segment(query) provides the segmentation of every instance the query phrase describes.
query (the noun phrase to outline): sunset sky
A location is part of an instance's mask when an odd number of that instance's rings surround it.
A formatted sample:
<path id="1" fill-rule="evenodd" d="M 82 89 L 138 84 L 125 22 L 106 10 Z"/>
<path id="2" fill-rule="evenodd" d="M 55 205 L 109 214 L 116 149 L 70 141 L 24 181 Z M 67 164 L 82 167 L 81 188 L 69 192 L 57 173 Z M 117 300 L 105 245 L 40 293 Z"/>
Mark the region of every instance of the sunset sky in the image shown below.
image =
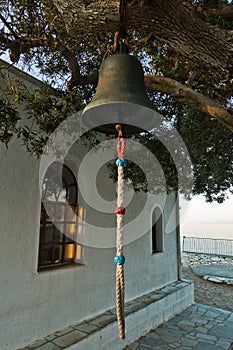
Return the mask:
<path id="1" fill-rule="evenodd" d="M 186 203 L 181 200 L 180 203 L 181 211 L 180 209 L 181 219 L 181 235 L 184 236 L 203 237 L 214 238 L 218 238 L 233 239 L 233 194 L 225 202 L 221 204 L 215 203 L 206 203 L 203 196 L 194 196 L 190 202 Z"/>

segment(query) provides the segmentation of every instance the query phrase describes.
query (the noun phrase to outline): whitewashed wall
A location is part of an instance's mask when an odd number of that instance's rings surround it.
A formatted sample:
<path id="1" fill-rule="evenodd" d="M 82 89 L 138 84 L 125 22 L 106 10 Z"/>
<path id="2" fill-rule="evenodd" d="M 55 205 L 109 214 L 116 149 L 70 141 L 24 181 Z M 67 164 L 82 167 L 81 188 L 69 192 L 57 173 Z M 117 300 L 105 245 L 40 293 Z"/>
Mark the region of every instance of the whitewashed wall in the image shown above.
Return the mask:
<path id="1" fill-rule="evenodd" d="M 39 167 L 40 161 L 28 154 L 17 140 L 10 144 L 8 151 L 1 143 L 0 148 L 0 235 L 1 239 L 0 254 L 0 348 L 4 350 L 14 350 L 57 330 L 90 317 L 114 306 L 115 302 L 115 267 L 113 260 L 115 249 L 99 249 L 87 247 L 82 248 L 82 265 L 77 265 L 72 267 L 37 273 L 40 211 L 39 174 Z M 147 233 L 137 240 L 127 245 L 124 250 L 126 258 L 125 272 L 126 290 L 126 301 L 178 279 L 178 275 L 176 230 L 164 236 L 164 253 L 151 254 L 151 231 Z M 66 162 L 77 177 L 80 158 L 75 146 Z M 171 193 L 164 212 L 164 223 L 170 216 L 174 205 L 175 195 Z M 107 197 L 115 187 L 106 176 L 102 175 L 103 189 Z M 94 223 L 99 221 L 98 213 L 87 208 L 87 215 Z M 113 223 L 115 219 L 115 214 L 108 215 L 109 222 Z M 148 212 L 144 220 L 151 220 L 151 212 Z M 135 208 L 139 205 L 136 198 Z M 80 206 L 84 205 L 80 198 Z"/>

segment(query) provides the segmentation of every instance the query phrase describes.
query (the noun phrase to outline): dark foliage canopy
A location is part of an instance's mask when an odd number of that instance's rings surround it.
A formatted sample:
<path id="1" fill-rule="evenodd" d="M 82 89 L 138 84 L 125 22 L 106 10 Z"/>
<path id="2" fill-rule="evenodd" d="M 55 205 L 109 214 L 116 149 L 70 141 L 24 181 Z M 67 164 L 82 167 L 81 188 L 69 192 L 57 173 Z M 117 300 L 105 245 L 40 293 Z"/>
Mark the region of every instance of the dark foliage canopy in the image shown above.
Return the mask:
<path id="1" fill-rule="evenodd" d="M 186 144 L 193 166 L 194 181 L 193 194 L 203 193 L 208 201 L 216 200 L 220 202 L 224 200 L 228 191 L 233 191 L 233 139 L 232 135 L 233 127 L 233 4 L 228 1 L 143 1 L 135 0 L 126 2 L 126 27 L 130 40 L 130 53 L 138 57 L 144 67 L 146 88 L 152 101 L 166 120 L 168 128 L 175 127 Z M 74 112 L 82 109 L 91 99 L 95 91 L 98 77 L 98 70 L 103 57 L 111 52 L 115 33 L 119 28 L 119 1 L 99 1 L 78 1 L 44 0 L 38 3 L 34 0 L 0 0 L 0 50 L 1 58 L 10 60 L 11 63 L 37 77 L 45 83 L 42 88 L 32 93 L 28 91 L 21 79 L 13 82 L 7 79 L 9 68 L 7 64 L 1 64 L 1 72 L 8 85 L 8 90 L 0 91 L 0 140 L 7 146 L 14 137 L 20 138 L 29 151 L 39 156 L 49 136 L 61 122 Z M 178 188 L 176 169 L 166 149 L 150 134 L 145 134 L 138 137 L 141 142 L 154 152 L 162 165 L 170 188 Z M 144 177 L 140 170 L 132 164 L 128 175 L 132 180 L 136 188 L 147 190 L 147 185 Z M 22 124 L 18 111 L 22 102 L 27 107 L 29 118 L 27 125 Z M 87 134 L 86 141 L 93 141 L 93 135 Z"/>

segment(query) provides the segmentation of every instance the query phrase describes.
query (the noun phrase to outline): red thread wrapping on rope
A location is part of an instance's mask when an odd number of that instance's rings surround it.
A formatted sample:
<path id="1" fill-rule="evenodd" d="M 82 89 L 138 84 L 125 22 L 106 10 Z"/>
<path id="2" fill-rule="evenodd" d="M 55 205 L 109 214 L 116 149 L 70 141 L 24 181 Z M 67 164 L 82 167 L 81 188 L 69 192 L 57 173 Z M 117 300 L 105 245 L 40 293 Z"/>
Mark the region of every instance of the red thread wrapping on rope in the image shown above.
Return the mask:
<path id="1" fill-rule="evenodd" d="M 117 214 L 124 215 L 125 213 L 125 208 L 123 207 L 116 207 L 115 210 L 115 214 Z"/>
<path id="2" fill-rule="evenodd" d="M 124 158 L 125 148 L 126 147 L 125 140 L 123 137 L 119 137 L 117 146 L 117 150 L 118 158 Z"/>

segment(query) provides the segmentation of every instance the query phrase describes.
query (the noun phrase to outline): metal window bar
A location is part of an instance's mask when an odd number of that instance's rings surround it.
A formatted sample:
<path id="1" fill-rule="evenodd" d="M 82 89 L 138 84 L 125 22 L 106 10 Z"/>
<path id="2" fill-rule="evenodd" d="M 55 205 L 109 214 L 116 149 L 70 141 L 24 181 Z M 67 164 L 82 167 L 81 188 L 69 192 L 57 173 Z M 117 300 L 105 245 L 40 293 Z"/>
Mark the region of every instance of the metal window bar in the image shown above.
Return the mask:
<path id="1" fill-rule="evenodd" d="M 49 266 L 51 267 L 66 264 L 73 262 L 75 255 L 75 251 L 76 245 L 74 241 L 70 239 L 68 240 L 66 239 L 66 235 L 61 231 L 54 225 L 56 222 L 63 225 L 63 229 L 65 233 L 66 225 L 69 224 L 77 225 L 76 217 L 72 220 L 67 220 L 67 216 L 66 212 L 68 207 L 72 207 L 74 213 L 77 213 L 77 208 L 78 208 L 77 204 L 72 204 L 57 202 L 52 202 L 51 205 L 56 211 L 56 207 L 63 207 L 64 211 L 64 215 L 63 219 L 55 220 L 57 219 L 51 219 L 47 214 L 43 204 L 41 210 L 43 214 L 41 218 L 40 236 L 39 265 L 39 270 L 46 268 Z M 68 259 L 65 258 L 65 250 L 68 245 L 72 245 L 74 247 L 73 254 L 72 258 Z M 50 258 L 50 262 L 46 261 L 45 256 L 49 246 L 50 247 L 52 254 Z M 47 225 L 49 223 L 52 230 L 51 233 L 51 240 L 48 241 L 46 238 L 48 236 Z M 61 250 L 61 256 L 58 261 L 56 257 L 56 250 L 59 246 Z M 62 237 L 59 241 L 56 239 L 56 235 L 59 230 Z"/>

